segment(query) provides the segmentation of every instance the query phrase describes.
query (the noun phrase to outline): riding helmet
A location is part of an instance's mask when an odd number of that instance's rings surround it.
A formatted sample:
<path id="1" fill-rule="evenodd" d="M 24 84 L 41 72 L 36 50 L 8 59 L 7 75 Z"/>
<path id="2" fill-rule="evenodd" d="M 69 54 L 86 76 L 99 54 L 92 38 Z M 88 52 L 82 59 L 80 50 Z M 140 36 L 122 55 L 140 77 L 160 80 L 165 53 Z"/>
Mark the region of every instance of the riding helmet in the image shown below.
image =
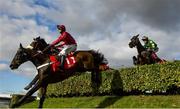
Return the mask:
<path id="1" fill-rule="evenodd" d="M 66 31 L 66 27 L 63 25 L 57 25 L 57 28 L 62 31 Z"/>
<path id="2" fill-rule="evenodd" d="M 148 40 L 148 37 L 147 36 L 143 36 L 142 39 L 143 40 Z"/>

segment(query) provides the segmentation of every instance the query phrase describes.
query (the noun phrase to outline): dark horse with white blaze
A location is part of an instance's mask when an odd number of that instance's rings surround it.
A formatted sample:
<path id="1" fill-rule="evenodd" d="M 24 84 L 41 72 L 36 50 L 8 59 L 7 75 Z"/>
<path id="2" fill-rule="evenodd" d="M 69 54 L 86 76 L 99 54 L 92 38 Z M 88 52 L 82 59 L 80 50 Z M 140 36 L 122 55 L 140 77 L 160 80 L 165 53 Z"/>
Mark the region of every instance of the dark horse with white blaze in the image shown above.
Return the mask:
<path id="1" fill-rule="evenodd" d="M 39 66 L 44 65 L 43 67 L 36 69 L 38 70 L 38 73 L 31 83 L 26 87 L 24 88 L 26 89 L 30 89 L 19 101 L 11 106 L 12 107 L 17 107 L 21 105 L 25 100 L 26 98 L 30 96 L 39 89 L 41 88 L 41 95 L 39 103 L 39 108 L 41 108 L 43 107 L 43 103 L 45 99 L 45 96 L 48 84 L 53 83 L 59 82 L 64 80 L 68 78 L 77 74 L 76 72 L 80 72 L 91 71 L 91 76 L 92 86 L 94 89 L 95 92 L 97 88 L 97 86 L 98 88 L 101 82 L 101 78 L 100 71 L 103 70 L 107 70 L 107 68 L 101 67 L 101 65 L 104 66 L 104 64 L 107 64 L 107 61 L 101 53 L 92 50 L 86 51 L 78 51 L 74 53 L 74 56 L 76 60 L 76 62 L 74 66 L 72 68 L 64 70 L 58 70 L 55 72 L 52 70 L 51 65 L 50 65 L 46 63 L 50 63 L 49 55 L 47 53 L 41 54 L 43 53 L 39 53 L 39 48 L 38 50 L 36 49 L 40 47 L 41 44 L 38 45 L 39 42 L 35 44 L 36 40 L 34 40 L 30 47 L 24 48 L 20 43 L 20 46 L 10 65 L 11 70 L 12 69 L 16 69 L 22 64 L 25 62 L 30 61 L 34 64 L 36 68 Z"/>
<path id="2" fill-rule="evenodd" d="M 140 34 L 137 35 L 132 37 L 130 42 L 129 43 L 129 47 L 131 48 L 136 47 L 137 49 L 138 54 L 136 58 L 136 56 L 133 56 L 133 61 L 134 65 L 140 65 L 149 64 L 160 63 L 165 62 L 165 60 L 161 60 L 158 62 L 152 58 L 151 54 L 147 52 L 147 51 L 141 43 L 138 37 L 139 35 Z"/>

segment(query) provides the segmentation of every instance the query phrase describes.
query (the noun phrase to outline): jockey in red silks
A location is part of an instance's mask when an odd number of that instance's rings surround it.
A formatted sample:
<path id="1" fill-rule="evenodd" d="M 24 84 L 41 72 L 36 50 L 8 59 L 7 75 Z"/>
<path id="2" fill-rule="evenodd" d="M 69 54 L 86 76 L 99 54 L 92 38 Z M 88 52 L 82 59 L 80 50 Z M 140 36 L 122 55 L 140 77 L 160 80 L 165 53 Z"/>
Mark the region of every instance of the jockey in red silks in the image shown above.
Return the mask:
<path id="1" fill-rule="evenodd" d="M 77 48 L 77 44 L 74 38 L 67 32 L 66 31 L 66 27 L 63 25 L 57 25 L 57 28 L 60 33 L 60 36 L 54 41 L 50 44 L 50 46 L 54 46 L 58 48 L 60 52 L 59 51 L 58 57 L 59 55 L 58 61 L 59 59 L 61 63 L 60 66 L 63 70 L 64 69 L 64 65 L 67 54 L 69 54 L 71 52 L 75 52 Z"/>

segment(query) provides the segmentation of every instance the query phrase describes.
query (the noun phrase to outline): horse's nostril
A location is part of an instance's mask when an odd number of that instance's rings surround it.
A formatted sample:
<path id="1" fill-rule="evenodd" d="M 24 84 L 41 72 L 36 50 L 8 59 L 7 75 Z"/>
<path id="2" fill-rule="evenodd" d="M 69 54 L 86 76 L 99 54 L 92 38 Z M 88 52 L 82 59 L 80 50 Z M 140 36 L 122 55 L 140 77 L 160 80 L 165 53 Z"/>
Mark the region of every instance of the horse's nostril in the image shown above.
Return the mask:
<path id="1" fill-rule="evenodd" d="M 12 65 L 8 66 L 12 69 Z"/>
<path id="2" fill-rule="evenodd" d="M 9 66 L 12 70 L 15 69 L 15 65 L 10 64 L 12 65 Z"/>

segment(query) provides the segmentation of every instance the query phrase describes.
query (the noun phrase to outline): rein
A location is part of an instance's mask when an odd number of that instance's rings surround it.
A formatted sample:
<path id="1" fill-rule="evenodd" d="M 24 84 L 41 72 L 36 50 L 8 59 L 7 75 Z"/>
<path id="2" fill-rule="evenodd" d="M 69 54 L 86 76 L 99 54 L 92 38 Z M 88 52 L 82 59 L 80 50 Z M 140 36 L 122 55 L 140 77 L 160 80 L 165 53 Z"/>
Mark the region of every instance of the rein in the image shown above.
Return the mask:
<path id="1" fill-rule="evenodd" d="M 53 64 L 55 62 L 49 62 L 44 64 L 43 64 L 35 68 L 37 68 L 37 70 L 38 70 L 46 66 Z M 39 54 L 43 54 L 43 52 L 39 50 L 38 49 L 37 53 L 32 56 L 33 58 L 39 55 Z M 25 48 L 28 48 L 32 50 L 33 48 L 35 48 L 30 45 L 29 45 Z M 37 45 L 37 44 L 36 43 L 36 45 Z"/>
<path id="2" fill-rule="evenodd" d="M 43 52 L 39 50 L 38 49 L 37 53 L 32 56 L 33 57 L 35 57 L 39 55 L 39 54 L 43 54 Z"/>

